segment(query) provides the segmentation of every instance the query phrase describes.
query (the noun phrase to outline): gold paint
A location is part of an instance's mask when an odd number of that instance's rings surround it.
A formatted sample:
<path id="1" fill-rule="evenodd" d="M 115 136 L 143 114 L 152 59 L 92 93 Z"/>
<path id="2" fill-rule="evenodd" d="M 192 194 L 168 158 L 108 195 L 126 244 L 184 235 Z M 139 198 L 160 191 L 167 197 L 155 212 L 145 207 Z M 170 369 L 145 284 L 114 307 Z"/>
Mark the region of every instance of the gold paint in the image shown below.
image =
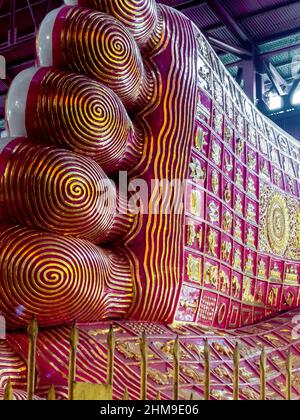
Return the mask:
<path id="1" fill-rule="evenodd" d="M 173 398 L 175 402 L 179 399 L 179 384 L 180 356 L 180 348 L 179 337 L 177 336 L 174 343 L 173 353 L 174 363 L 174 370 L 173 389 Z"/>
<path id="2" fill-rule="evenodd" d="M 108 384 L 97 384 L 78 382 L 74 382 L 73 399 L 77 401 L 108 401 L 112 400 L 112 386 Z"/>
<path id="3" fill-rule="evenodd" d="M 37 342 L 38 328 L 37 321 L 34 315 L 28 327 L 29 350 L 28 351 L 28 367 L 27 390 L 27 400 L 33 400 L 34 395 L 35 391 L 35 385 L 36 363 L 36 350 Z"/>
<path id="4" fill-rule="evenodd" d="M 115 335 L 113 325 L 111 325 L 107 338 L 108 350 L 107 371 L 107 384 L 111 386 L 112 388 L 113 384 L 114 366 L 115 345 Z"/>
<path id="5" fill-rule="evenodd" d="M 290 401 L 292 398 L 292 363 L 291 352 L 289 351 L 287 356 L 286 365 L 286 400 Z"/>
<path id="6" fill-rule="evenodd" d="M 141 400 L 146 400 L 147 398 L 147 386 L 148 366 L 148 350 L 147 337 L 145 332 L 144 331 L 142 337 L 140 341 L 141 361 Z"/>
<path id="7" fill-rule="evenodd" d="M 202 203 L 201 192 L 197 190 L 192 190 L 191 194 L 190 203 L 191 213 L 194 215 L 199 217 L 201 213 L 202 205 Z"/>
<path id="8" fill-rule="evenodd" d="M 202 266 L 201 259 L 199 258 L 194 257 L 190 254 L 189 254 L 187 262 L 187 272 L 189 280 L 201 283 L 201 278 Z"/>
<path id="9" fill-rule="evenodd" d="M 210 400 L 210 347 L 207 339 L 205 340 L 204 349 L 204 365 L 205 383 L 204 398 L 206 401 Z"/>
<path id="10" fill-rule="evenodd" d="M 11 379 L 9 379 L 4 391 L 4 398 L 2 399 L 7 400 L 14 400 L 13 392 L 13 388 L 11 383 Z"/>
<path id="11" fill-rule="evenodd" d="M 216 256 L 217 238 L 217 234 L 214 230 L 210 229 L 208 235 L 207 239 L 208 251 L 211 255 Z"/>
<path id="12" fill-rule="evenodd" d="M 51 386 L 48 393 L 47 398 L 47 400 L 56 400 L 56 394 L 55 387 L 56 386 L 52 385 Z"/>
<path id="13" fill-rule="evenodd" d="M 76 382 L 76 375 L 77 349 L 79 338 L 79 331 L 75 323 L 72 327 L 70 337 L 70 354 L 69 365 L 68 386 L 68 399 L 70 400 L 74 400 L 74 385 Z"/>
<path id="14" fill-rule="evenodd" d="M 261 353 L 260 360 L 260 400 L 265 401 L 266 399 L 266 367 L 267 359 L 266 355 L 265 348 L 263 348 Z"/>

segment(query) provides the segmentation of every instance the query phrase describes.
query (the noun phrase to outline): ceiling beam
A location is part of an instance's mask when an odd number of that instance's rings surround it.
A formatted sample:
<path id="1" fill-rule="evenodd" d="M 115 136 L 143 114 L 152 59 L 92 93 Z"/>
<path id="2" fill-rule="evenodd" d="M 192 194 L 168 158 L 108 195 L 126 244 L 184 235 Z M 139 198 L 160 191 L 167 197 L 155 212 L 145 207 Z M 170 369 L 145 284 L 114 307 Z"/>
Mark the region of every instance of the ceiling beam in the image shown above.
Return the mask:
<path id="1" fill-rule="evenodd" d="M 280 12 L 281 14 L 284 10 L 282 9 L 284 9 L 295 4 L 299 4 L 299 0 L 287 0 L 289 1 L 285 1 L 280 4 L 268 6 L 262 8 L 254 12 L 247 13 L 246 15 L 242 15 L 236 16 L 236 19 L 243 20 L 251 18 L 259 17 L 262 15 L 276 11 Z"/>
<path id="2" fill-rule="evenodd" d="M 176 5 L 174 8 L 181 11 L 195 7 L 200 6 L 206 3 L 206 1 L 196 0 L 189 0 L 191 1 L 186 1 Z"/>
<path id="3" fill-rule="evenodd" d="M 244 48 L 230 44 L 227 43 L 211 36 L 208 36 L 208 39 L 211 45 L 224 52 L 236 55 L 242 58 L 248 58 L 252 56 L 252 53 L 248 50 Z"/>
<path id="4" fill-rule="evenodd" d="M 287 81 L 283 78 L 275 67 L 269 62 L 262 62 L 263 66 L 263 70 L 265 71 L 269 78 L 274 88 L 279 96 L 283 96 L 287 94 L 288 94 L 289 89 L 289 85 Z"/>
<path id="5" fill-rule="evenodd" d="M 233 16 L 229 12 L 226 8 L 225 4 L 220 0 L 207 0 L 207 4 L 216 15 L 221 21 L 232 33 L 241 43 L 243 46 L 248 47 L 254 43 L 251 37 L 243 27 L 239 24 L 237 22 Z"/>

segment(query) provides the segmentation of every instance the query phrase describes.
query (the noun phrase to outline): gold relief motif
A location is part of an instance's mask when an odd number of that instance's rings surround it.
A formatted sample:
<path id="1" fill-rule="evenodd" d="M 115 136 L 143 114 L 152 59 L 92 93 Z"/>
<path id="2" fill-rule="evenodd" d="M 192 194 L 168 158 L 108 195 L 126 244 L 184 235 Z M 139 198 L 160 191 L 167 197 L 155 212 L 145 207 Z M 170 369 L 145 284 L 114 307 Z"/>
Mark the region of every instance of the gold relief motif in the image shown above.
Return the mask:
<path id="1" fill-rule="evenodd" d="M 232 248 L 232 244 L 229 242 L 223 242 L 221 245 L 221 251 L 222 259 L 225 261 L 229 262 L 230 260 Z"/>
<path id="2" fill-rule="evenodd" d="M 230 156 L 226 156 L 225 161 L 225 168 L 227 173 L 230 173 L 232 171 L 233 167 L 233 160 L 231 154 Z"/>
<path id="3" fill-rule="evenodd" d="M 198 233 L 196 230 L 195 226 L 193 222 L 189 222 L 187 226 L 187 245 L 189 246 L 193 246 L 196 240 L 198 241 L 198 247 L 201 248 L 202 244 L 202 238 L 203 234 L 202 231 L 202 227 L 200 227 Z"/>
<path id="4" fill-rule="evenodd" d="M 261 252 L 265 252 L 297 261 L 300 257 L 300 244 L 299 240 L 300 226 L 300 204 L 296 199 L 279 192 L 275 189 L 263 183 L 260 190 L 260 215 L 259 238 L 259 248 Z"/>
<path id="5" fill-rule="evenodd" d="M 254 204 L 250 203 L 249 202 L 247 208 L 246 213 L 246 217 L 248 221 L 252 222 L 256 222 L 256 212 Z"/>
<path id="6" fill-rule="evenodd" d="M 242 388 L 240 392 L 246 399 L 251 400 L 259 400 L 259 394 L 255 392 L 252 388 L 246 387 L 247 388 Z"/>
<path id="7" fill-rule="evenodd" d="M 215 164 L 219 166 L 221 163 L 221 149 L 220 145 L 215 142 L 213 142 L 212 147 L 212 160 Z"/>
<path id="8" fill-rule="evenodd" d="M 248 228 L 246 243 L 247 246 L 255 248 L 255 232 L 253 228 L 251 227 Z"/>
<path id="9" fill-rule="evenodd" d="M 222 379 L 226 381 L 231 381 L 232 379 L 232 378 L 231 374 L 230 374 L 228 369 L 223 365 L 220 365 L 213 369 L 213 371 L 217 377 L 218 376 L 221 380 Z"/>
<path id="10" fill-rule="evenodd" d="M 234 238 L 240 241 L 242 241 L 242 235 L 241 222 L 240 220 L 236 220 L 234 228 Z"/>
<path id="11" fill-rule="evenodd" d="M 234 268 L 241 271 L 242 267 L 242 257 L 240 249 L 236 249 L 234 253 L 234 257 L 233 264 Z"/>
<path id="12" fill-rule="evenodd" d="M 219 208 L 213 200 L 212 202 L 210 202 L 208 206 L 209 212 L 209 218 L 212 223 L 216 223 L 219 222 L 220 217 L 219 212 Z"/>
<path id="13" fill-rule="evenodd" d="M 266 263 L 265 264 L 264 260 L 260 259 L 258 265 L 258 277 L 259 277 L 263 279 L 265 279 L 267 274 Z"/>
<path id="14" fill-rule="evenodd" d="M 213 170 L 212 175 L 212 181 L 211 179 L 212 186 L 212 190 L 215 195 L 218 195 L 219 189 L 219 179 L 218 172 L 215 170 Z"/>
<path id="15" fill-rule="evenodd" d="M 295 297 L 291 291 L 287 292 L 284 296 L 284 300 L 286 305 L 290 307 L 294 304 L 295 298 Z"/>
<path id="16" fill-rule="evenodd" d="M 228 126 L 226 126 L 225 133 L 225 141 L 228 143 L 232 141 L 233 139 L 233 135 L 234 133 L 232 127 Z"/>
<path id="17" fill-rule="evenodd" d="M 230 286 L 229 279 L 228 275 L 223 271 L 221 271 L 220 274 L 220 286 L 219 290 L 223 293 L 227 293 L 229 289 Z"/>
<path id="18" fill-rule="evenodd" d="M 208 251 L 211 254 L 216 257 L 217 239 L 217 234 L 214 230 L 210 229 L 208 235 L 207 239 Z"/>
<path id="19" fill-rule="evenodd" d="M 213 348 L 222 356 L 224 356 L 228 358 L 232 358 L 234 353 L 232 349 L 228 346 L 226 346 L 222 344 L 217 342 L 213 342 L 212 345 Z"/>
<path id="20" fill-rule="evenodd" d="M 206 170 L 204 169 L 202 169 L 200 162 L 195 158 L 193 158 L 192 161 L 189 166 L 191 171 L 190 177 L 195 181 L 197 182 L 204 181 L 206 177 Z"/>
<path id="21" fill-rule="evenodd" d="M 223 215 L 222 222 L 222 226 L 224 230 L 225 231 L 229 233 L 232 227 L 233 218 L 230 212 L 228 211 L 226 211 Z"/>
<path id="22" fill-rule="evenodd" d="M 204 346 L 200 346 L 196 344 L 192 343 L 187 343 L 186 345 L 187 349 L 194 353 L 195 353 L 199 360 L 203 358 L 204 350 Z"/>
<path id="23" fill-rule="evenodd" d="M 158 342 L 153 343 L 155 347 L 156 348 L 160 350 L 166 357 L 168 359 L 172 359 L 173 361 L 174 355 L 174 348 L 175 340 L 170 340 L 164 343 Z M 190 360 L 191 358 L 188 353 L 184 350 L 182 346 L 180 346 L 179 355 L 180 353 L 180 360 Z"/>
<path id="24" fill-rule="evenodd" d="M 256 297 L 256 303 L 261 304 L 263 303 L 263 287 L 261 286 L 259 286 Z"/>
<path id="25" fill-rule="evenodd" d="M 238 157 L 241 157 L 243 150 L 244 145 L 242 140 L 240 139 L 237 140 L 236 149 L 236 153 Z"/>
<path id="26" fill-rule="evenodd" d="M 218 112 L 215 113 L 214 122 L 214 127 L 216 132 L 220 135 L 222 135 L 223 127 L 223 117 L 222 113 Z"/>
<path id="27" fill-rule="evenodd" d="M 281 282 L 281 273 L 280 271 L 277 263 L 276 262 L 272 268 L 271 267 L 270 274 L 270 280 L 277 281 L 277 282 Z"/>
<path id="28" fill-rule="evenodd" d="M 187 262 L 187 272 L 189 280 L 197 282 L 201 282 L 201 273 L 202 265 L 201 260 L 200 258 L 196 258 L 189 254 Z"/>
<path id="29" fill-rule="evenodd" d="M 294 266 L 289 266 L 291 267 L 287 267 L 284 280 L 285 282 L 286 283 L 294 285 L 297 285 L 298 283 L 298 275 L 297 268 Z"/>
<path id="30" fill-rule="evenodd" d="M 201 215 L 202 205 L 202 201 L 201 192 L 197 190 L 192 190 L 191 195 L 190 201 L 191 211 L 192 214 L 199 217 Z"/>
<path id="31" fill-rule="evenodd" d="M 235 181 L 237 185 L 243 187 L 243 174 L 241 169 L 239 168 L 237 168 L 236 174 Z"/>
<path id="32" fill-rule="evenodd" d="M 249 274 L 253 275 L 254 269 L 254 262 L 252 254 L 248 254 L 248 256 L 246 260 L 245 267 L 245 271 L 248 275 Z"/>
<path id="33" fill-rule="evenodd" d="M 187 227 L 187 245 L 192 247 L 197 237 L 196 229 L 194 224 L 193 223 L 189 223 Z"/>
<path id="34" fill-rule="evenodd" d="M 218 282 L 218 266 L 215 266 L 209 263 L 207 263 L 205 267 L 205 283 L 206 285 L 210 285 L 216 288 L 217 290 Z"/>
<path id="35" fill-rule="evenodd" d="M 287 176 L 288 185 L 290 190 L 292 194 L 295 194 L 295 184 L 294 180 L 291 176 Z"/>
<path id="36" fill-rule="evenodd" d="M 255 302 L 255 298 L 251 290 L 252 286 L 252 283 L 250 278 L 246 277 L 244 277 L 243 284 L 243 299 L 242 297 L 243 302 L 252 304 Z"/>
<path id="37" fill-rule="evenodd" d="M 252 196 L 256 197 L 256 189 L 254 179 L 251 177 L 249 177 L 247 183 L 247 187 L 246 189 L 248 194 L 252 195 Z"/>
<path id="38" fill-rule="evenodd" d="M 253 152 L 249 151 L 248 150 L 247 157 L 247 164 L 249 168 L 249 169 L 254 170 L 256 169 L 256 158 Z"/>
<path id="39" fill-rule="evenodd" d="M 241 377 L 247 382 L 250 382 L 251 380 L 255 380 L 256 378 L 254 374 L 250 369 L 249 371 L 246 367 L 242 367 L 239 369 Z"/>
<path id="40" fill-rule="evenodd" d="M 195 145 L 196 149 L 202 152 L 204 146 L 208 144 L 207 143 L 205 139 L 205 136 L 209 133 L 203 130 L 205 129 L 198 127 L 195 140 Z"/>
<path id="41" fill-rule="evenodd" d="M 116 350 L 124 356 L 127 360 L 141 361 L 140 341 L 117 341 L 116 344 Z M 159 359 L 159 357 L 149 350 L 147 355 L 150 361 L 151 360 Z"/>
<path id="42" fill-rule="evenodd" d="M 232 398 L 232 396 L 228 391 L 224 390 L 217 390 L 215 389 L 211 391 L 211 396 L 217 400 L 231 400 Z"/>
<path id="43" fill-rule="evenodd" d="M 239 195 L 237 195 L 236 198 L 234 208 L 236 212 L 242 215 L 243 214 L 243 210 L 242 197 Z"/>
<path id="44" fill-rule="evenodd" d="M 262 161 L 260 165 L 259 172 L 260 176 L 267 179 L 268 180 L 270 179 L 270 175 L 267 163 L 268 162 L 264 161 L 263 162 Z"/>
<path id="45" fill-rule="evenodd" d="M 288 244 L 290 231 L 289 230 L 289 215 L 287 206 L 287 202 L 283 196 L 279 194 L 274 194 L 269 203 L 267 211 L 267 232 L 269 243 L 272 249 L 276 255 L 284 255 Z"/>
<path id="46" fill-rule="evenodd" d="M 171 385 L 173 380 L 173 373 L 171 369 L 167 369 L 167 371 L 165 372 L 163 372 L 157 369 L 150 367 L 148 369 L 148 378 L 152 380 L 154 382 L 159 385 Z"/>
<path id="47" fill-rule="evenodd" d="M 180 368 L 181 373 L 193 380 L 194 384 L 203 384 L 204 382 L 204 374 L 200 373 L 197 368 L 195 368 L 190 365 L 181 365 Z"/>
<path id="48" fill-rule="evenodd" d="M 240 294 L 241 288 L 240 282 L 236 276 L 233 276 L 232 281 L 232 296 L 236 298 L 238 298 Z"/>
<path id="49" fill-rule="evenodd" d="M 229 203 L 231 200 L 231 190 L 230 185 L 231 184 L 227 183 L 225 188 L 224 195 L 224 199 L 226 203 Z"/>
<path id="50" fill-rule="evenodd" d="M 273 306 L 277 306 L 278 302 L 278 298 L 279 290 L 278 288 L 272 288 L 269 292 L 267 301 L 268 305 Z"/>
<path id="51" fill-rule="evenodd" d="M 279 170 L 275 169 L 274 169 L 273 173 L 274 177 L 274 181 L 276 185 L 280 186 L 281 176 L 281 172 Z"/>

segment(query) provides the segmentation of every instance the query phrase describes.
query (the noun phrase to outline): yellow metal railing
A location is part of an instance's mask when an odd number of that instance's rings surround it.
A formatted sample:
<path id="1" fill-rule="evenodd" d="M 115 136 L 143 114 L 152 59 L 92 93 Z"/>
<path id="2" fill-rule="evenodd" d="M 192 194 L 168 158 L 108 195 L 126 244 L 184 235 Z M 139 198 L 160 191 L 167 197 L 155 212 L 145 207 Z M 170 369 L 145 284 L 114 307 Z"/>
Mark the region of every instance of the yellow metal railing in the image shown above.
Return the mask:
<path id="1" fill-rule="evenodd" d="M 80 384 L 76 383 L 76 371 L 77 353 L 79 338 L 79 331 L 75 323 L 71 329 L 70 340 L 69 371 L 68 378 L 68 396 L 69 400 L 84 398 L 88 399 L 92 394 L 95 399 L 112 399 L 112 393 L 114 378 L 115 352 L 116 345 L 115 334 L 112 326 L 108 332 L 107 341 L 108 348 L 107 357 L 107 384 L 102 385 L 84 384 Z M 28 327 L 28 335 L 29 341 L 28 356 L 27 399 L 32 400 L 35 393 L 36 361 L 36 355 L 38 331 L 38 326 L 35 318 L 33 318 Z M 141 400 L 146 400 L 148 393 L 148 338 L 144 332 L 140 340 L 141 369 L 140 382 L 140 396 Z M 181 347 L 178 335 L 174 341 L 173 354 L 173 398 L 175 401 L 180 399 L 180 365 Z M 207 338 L 204 343 L 204 377 L 203 381 L 204 393 L 204 400 L 211 400 L 211 349 Z M 233 364 L 233 400 L 239 400 L 240 396 L 240 347 L 238 342 L 236 342 L 232 360 Z M 267 373 L 267 355 L 265 349 L 262 347 L 260 357 L 260 400 L 267 400 L 266 387 L 267 381 L 266 377 Z M 290 350 L 287 355 L 286 366 L 286 391 L 285 400 L 292 400 L 292 359 Z M 9 379 L 4 391 L 4 400 L 13 400 L 13 389 L 11 380 Z M 47 400 L 56 400 L 56 392 L 55 387 L 53 384 L 49 390 Z M 123 400 L 129 400 L 128 388 L 124 388 Z M 155 400 L 160 400 L 162 395 L 158 392 Z M 191 393 L 190 400 L 194 399 L 193 393 Z"/>

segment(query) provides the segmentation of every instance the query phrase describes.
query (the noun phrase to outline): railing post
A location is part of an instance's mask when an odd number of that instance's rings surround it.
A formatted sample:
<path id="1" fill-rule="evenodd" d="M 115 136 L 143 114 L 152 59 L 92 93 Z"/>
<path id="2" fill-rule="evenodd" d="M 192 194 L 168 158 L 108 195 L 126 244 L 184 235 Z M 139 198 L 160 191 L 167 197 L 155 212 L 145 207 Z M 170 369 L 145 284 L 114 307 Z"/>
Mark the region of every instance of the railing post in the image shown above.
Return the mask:
<path id="1" fill-rule="evenodd" d="M 173 389 L 173 397 L 174 401 L 180 400 L 179 399 L 179 373 L 180 353 L 180 348 L 179 337 L 177 336 L 174 343 L 173 353 L 174 361 L 174 370 Z"/>
<path id="2" fill-rule="evenodd" d="M 51 386 L 48 393 L 47 400 L 56 400 L 56 393 L 54 385 L 51 385 Z"/>
<path id="3" fill-rule="evenodd" d="M 208 340 L 206 338 L 204 346 L 204 369 L 205 379 L 204 386 L 205 384 L 204 398 L 206 401 L 210 400 L 210 348 Z"/>
<path id="4" fill-rule="evenodd" d="M 115 346 L 115 336 L 113 328 L 113 325 L 111 325 L 108 335 L 107 339 L 108 349 L 107 371 L 107 384 L 113 387 L 114 364 Z"/>
<path id="5" fill-rule="evenodd" d="M 28 330 L 29 347 L 28 348 L 28 365 L 27 388 L 27 400 L 33 400 L 35 389 L 35 385 L 36 363 L 36 351 L 38 331 L 38 325 L 35 316 L 33 316 L 31 322 L 29 323 Z"/>
<path id="6" fill-rule="evenodd" d="M 292 361 L 290 349 L 288 352 L 286 364 L 286 400 L 290 401 L 292 398 Z"/>
<path id="7" fill-rule="evenodd" d="M 127 386 L 124 391 L 123 400 L 129 400 L 129 396 Z"/>
<path id="8" fill-rule="evenodd" d="M 266 399 L 266 365 L 267 361 L 265 348 L 263 348 L 261 353 L 260 362 L 260 400 L 265 401 Z"/>
<path id="9" fill-rule="evenodd" d="M 234 380 L 233 387 L 234 385 L 233 394 L 233 399 L 235 400 L 239 400 L 239 376 L 240 354 L 240 350 L 239 343 L 237 342 L 235 347 L 234 354 Z"/>
<path id="10" fill-rule="evenodd" d="M 74 398 L 74 383 L 76 380 L 76 363 L 77 349 L 79 338 L 79 332 L 75 322 L 71 330 L 70 341 L 70 350 L 69 371 L 69 376 L 68 385 L 69 387 L 68 392 L 68 396 L 69 400 L 73 400 Z"/>
<path id="11" fill-rule="evenodd" d="M 144 331 L 140 342 L 141 360 L 141 400 L 146 400 L 147 398 L 147 385 L 148 365 L 148 352 L 147 337 L 145 332 Z"/>
<path id="12" fill-rule="evenodd" d="M 9 379 L 7 384 L 5 388 L 4 394 L 4 398 L 3 399 L 7 401 L 8 400 L 12 400 L 14 399 L 13 394 L 13 390 L 11 382 L 11 379 Z"/>

